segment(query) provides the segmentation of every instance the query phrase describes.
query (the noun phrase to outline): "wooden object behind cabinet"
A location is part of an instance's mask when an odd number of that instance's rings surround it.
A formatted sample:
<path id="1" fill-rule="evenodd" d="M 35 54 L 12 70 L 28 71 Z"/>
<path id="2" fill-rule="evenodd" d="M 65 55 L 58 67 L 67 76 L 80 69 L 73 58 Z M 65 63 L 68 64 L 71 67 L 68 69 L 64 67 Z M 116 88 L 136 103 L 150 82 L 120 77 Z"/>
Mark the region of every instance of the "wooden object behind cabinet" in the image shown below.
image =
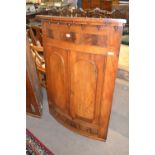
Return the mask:
<path id="1" fill-rule="evenodd" d="M 85 9 L 89 9 L 100 8 L 100 0 L 83 0 L 82 3 L 82 8 Z"/>
<path id="2" fill-rule="evenodd" d="M 113 90 L 114 92 L 115 79 L 117 68 L 120 44 L 124 20 L 108 19 L 79 18 L 61 17 L 37 16 L 42 19 L 43 39 L 43 44 L 45 52 L 45 57 L 47 81 L 47 88 L 49 108 L 50 113 L 63 125 L 76 132 L 89 137 L 101 140 L 106 140 L 112 102 Z"/>
<path id="3" fill-rule="evenodd" d="M 112 0 L 100 0 L 100 8 L 103 10 L 112 11 Z"/>
<path id="4" fill-rule="evenodd" d="M 82 8 L 85 9 L 91 9 L 98 8 L 109 11 L 112 11 L 112 0 L 83 0 L 82 3 Z"/>
<path id="5" fill-rule="evenodd" d="M 82 0 L 82 8 L 85 9 L 90 9 L 91 7 L 91 0 Z"/>
<path id="6" fill-rule="evenodd" d="M 41 87 L 40 87 L 37 74 L 34 62 L 33 61 L 32 54 L 30 50 L 29 42 L 27 37 L 26 52 L 26 110 L 27 114 L 29 114 L 35 116 L 40 117 L 42 112 L 42 96 Z"/>

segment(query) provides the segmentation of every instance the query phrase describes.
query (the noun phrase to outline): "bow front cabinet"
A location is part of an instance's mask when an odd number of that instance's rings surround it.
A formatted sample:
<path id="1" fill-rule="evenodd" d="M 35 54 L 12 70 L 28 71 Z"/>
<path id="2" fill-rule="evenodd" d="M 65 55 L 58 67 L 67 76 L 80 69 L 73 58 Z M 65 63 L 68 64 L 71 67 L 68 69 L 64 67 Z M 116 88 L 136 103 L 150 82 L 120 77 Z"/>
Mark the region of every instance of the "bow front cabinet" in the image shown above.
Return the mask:
<path id="1" fill-rule="evenodd" d="M 78 17 L 74 18 L 68 17 L 63 17 L 41 16 L 37 16 L 42 20 L 43 40 L 43 44 L 45 52 L 46 73 L 47 79 L 47 89 L 49 108 L 51 115 L 62 124 L 73 131 L 89 137 L 101 140 L 106 140 L 110 115 L 111 110 L 113 93 L 115 84 L 115 79 L 119 55 L 120 43 L 124 20 L 83 18 Z"/>

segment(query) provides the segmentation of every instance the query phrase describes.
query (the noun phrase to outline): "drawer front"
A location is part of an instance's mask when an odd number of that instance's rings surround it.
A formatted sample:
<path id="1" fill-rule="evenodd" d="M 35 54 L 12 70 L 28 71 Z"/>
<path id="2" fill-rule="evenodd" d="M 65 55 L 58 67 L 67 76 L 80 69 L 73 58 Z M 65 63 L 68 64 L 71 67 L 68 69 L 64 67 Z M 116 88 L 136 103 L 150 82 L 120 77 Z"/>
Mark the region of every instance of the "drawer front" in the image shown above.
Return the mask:
<path id="1" fill-rule="evenodd" d="M 78 33 L 74 31 L 68 31 L 70 30 L 62 31 L 57 31 L 50 29 L 48 29 L 47 32 L 47 37 L 49 37 L 49 38 L 61 41 L 69 42 L 82 45 L 90 45 L 94 46 L 107 47 L 108 43 L 108 39 L 107 35 L 100 35 L 94 34 L 82 33 Z"/>
<path id="2" fill-rule="evenodd" d="M 111 28 L 107 27 L 106 28 L 104 27 L 85 25 L 79 25 L 59 24 L 49 24 L 47 23 L 46 33 L 46 37 L 52 39 L 65 42 L 72 43 L 79 45 L 85 45 L 101 47 L 105 48 L 109 46 L 110 42 L 110 38 L 108 37 L 109 31 L 110 33 Z"/>

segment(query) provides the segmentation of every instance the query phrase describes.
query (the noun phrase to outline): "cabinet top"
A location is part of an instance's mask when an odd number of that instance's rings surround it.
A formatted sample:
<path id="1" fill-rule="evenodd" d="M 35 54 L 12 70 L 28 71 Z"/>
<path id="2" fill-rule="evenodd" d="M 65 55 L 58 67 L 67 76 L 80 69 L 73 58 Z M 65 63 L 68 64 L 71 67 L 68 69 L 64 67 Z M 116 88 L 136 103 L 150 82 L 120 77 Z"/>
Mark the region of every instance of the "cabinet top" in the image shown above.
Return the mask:
<path id="1" fill-rule="evenodd" d="M 126 22 L 126 20 L 125 19 L 121 19 L 105 18 L 97 18 L 81 17 L 70 17 L 56 16 L 40 15 L 35 16 L 43 21 L 54 22 L 59 22 L 69 24 L 82 24 L 97 25 L 117 26 L 121 26 L 125 24 Z"/>

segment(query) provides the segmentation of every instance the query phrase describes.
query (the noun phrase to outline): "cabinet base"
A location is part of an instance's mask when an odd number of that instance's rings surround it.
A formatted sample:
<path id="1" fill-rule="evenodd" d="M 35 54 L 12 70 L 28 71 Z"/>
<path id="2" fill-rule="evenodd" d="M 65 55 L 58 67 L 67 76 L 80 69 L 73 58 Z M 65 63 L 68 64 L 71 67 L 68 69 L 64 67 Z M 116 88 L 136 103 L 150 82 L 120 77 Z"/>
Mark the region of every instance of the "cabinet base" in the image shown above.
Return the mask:
<path id="1" fill-rule="evenodd" d="M 84 131 L 81 129 L 77 128 L 74 121 L 72 120 L 68 120 L 70 119 L 63 117 L 65 116 L 60 115 L 59 113 L 52 109 L 49 109 L 50 114 L 57 120 L 55 121 L 57 121 L 64 126 L 72 131 L 84 136 L 94 139 L 106 142 L 106 138 L 97 137 L 99 136 L 97 135 L 89 134 L 88 132 Z"/>

